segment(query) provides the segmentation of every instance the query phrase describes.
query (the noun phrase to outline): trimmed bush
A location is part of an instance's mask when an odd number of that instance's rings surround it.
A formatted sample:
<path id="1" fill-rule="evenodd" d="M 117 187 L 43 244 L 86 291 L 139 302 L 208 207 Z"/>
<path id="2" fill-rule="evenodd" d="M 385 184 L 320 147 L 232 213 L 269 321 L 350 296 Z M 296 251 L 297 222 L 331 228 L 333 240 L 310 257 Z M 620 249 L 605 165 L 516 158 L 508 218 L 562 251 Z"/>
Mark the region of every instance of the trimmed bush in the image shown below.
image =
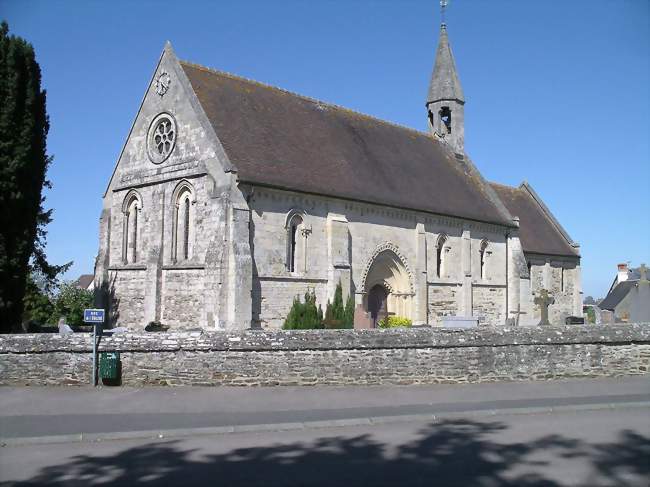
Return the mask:
<path id="1" fill-rule="evenodd" d="M 314 293 L 309 291 L 304 294 L 305 303 L 301 302 L 298 296 L 295 297 L 290 311 L 283 325 L 283 329 L 287 330 L 296 329 L 318 329 L 323 328 L 323 315 L 322 308 L 316 306 L 316 298 Z"/>
<path id="2" fill-rule="evenodd" d="M 349 329 L 353 328 L 354 310 L 354 299 L 351 295 L 345 304 L 343 304 L 342 289 L 341 283 L 339 282 L 336 287 L 333 304 L 328 301 L 325 314 L 324 327 L 330 329 Z"/>
<path id="3" fill-rule="evenodd" d="M 404 317 L 396 316 L 388 316 L 379 322 L 379 327 L 382 328 L 408 327 L 411 327 L 412 323 L 410 319 Z"/>

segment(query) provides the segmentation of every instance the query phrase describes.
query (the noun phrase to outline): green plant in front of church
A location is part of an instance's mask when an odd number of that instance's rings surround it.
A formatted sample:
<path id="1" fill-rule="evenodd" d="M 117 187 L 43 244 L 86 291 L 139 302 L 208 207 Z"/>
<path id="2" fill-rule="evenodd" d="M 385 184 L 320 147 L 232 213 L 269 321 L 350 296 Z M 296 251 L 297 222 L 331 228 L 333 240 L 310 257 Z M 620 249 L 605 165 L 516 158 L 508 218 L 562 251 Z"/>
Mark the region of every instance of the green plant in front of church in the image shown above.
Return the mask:
<path id="1" fill-rule="evenodd" d="M 79 326 L 84 324 L 83 319 L 84 309 L 93 307 L 93 292 L 76 286 L 72 282 L 68 282 L 61 285 L 56 296 L 53 300 L 53 310 L 51 322 L 56 323 L 60 317 L 64 317 L 67 324 Z"/>
<path id="2" fill-rule="evenodd" d="M 316 298 L 313 291 L 307 291 L 304 296 L 304 303 L 300 301 L 299 296 L 295 296 L 292 306 L 283 325 L 283 329 L 287 330 L 304 329 L 318 329 L 323 328 L 323 315 L 322 308 L 316 305 Z"/>
<path id="3" fill-rule="evenodd" d="M 387 316 L 379 322 L 379 328 L 411 327 L 412 323 L 410 319 L 404 317 L 396 316 Z"/>
<path id="4" fill-rule="evenodd" d="M 324 325 L 325 328 L 334 329 L 348 329 L 353 328 L 354 308 L 354 299 L 351 295 L 345 304 L 343 302 L 342 287 L 339 281 L 335 290 L 334 299 L 332 303 L 328 301 L 325 314 Z"/>

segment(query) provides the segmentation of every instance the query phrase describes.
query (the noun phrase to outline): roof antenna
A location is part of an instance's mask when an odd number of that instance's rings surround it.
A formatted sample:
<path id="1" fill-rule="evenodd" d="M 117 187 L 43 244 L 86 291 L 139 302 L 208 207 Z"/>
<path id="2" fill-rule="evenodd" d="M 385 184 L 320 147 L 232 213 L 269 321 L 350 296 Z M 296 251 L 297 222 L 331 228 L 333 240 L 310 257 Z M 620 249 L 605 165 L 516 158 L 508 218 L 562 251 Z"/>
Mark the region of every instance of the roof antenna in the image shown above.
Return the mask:
<path id="1" fill-rule="evenodd" d="M 446 27 L 445 16 L 446 8 L 448 4 L 448 0 L 440 0 L 441 12 L 441 26 Z"/>

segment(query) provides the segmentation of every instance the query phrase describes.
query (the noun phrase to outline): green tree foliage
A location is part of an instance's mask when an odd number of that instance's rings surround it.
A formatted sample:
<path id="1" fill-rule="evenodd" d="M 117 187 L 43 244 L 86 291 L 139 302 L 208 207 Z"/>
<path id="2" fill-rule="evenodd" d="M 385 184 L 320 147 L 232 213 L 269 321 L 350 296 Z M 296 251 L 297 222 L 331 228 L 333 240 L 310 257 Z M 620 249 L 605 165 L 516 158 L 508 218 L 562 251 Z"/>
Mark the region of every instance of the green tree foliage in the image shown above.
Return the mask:
<path id="1" fill-rule="evenodd" d="M 303 304 L 298 297 L 295 297 L 290 311 L 283 326 L 284 330 L 301 329 L 317 329 L 322 328 L 323 316 L 322 308 L 316 306 L 316 298 L 314 292 L 307 291 L 304 296 L 305 301 Z"/>
<path id="2" fill-rule="evenodd" d="M 39 271 L 48 279 L 53 279 L 68 266 L 51 266 L 46 259 L 44 249 L 46 238 L 45 226 L 51 221 L 51 210 L 44 210 L 42 188 L 51 186 L 45 175 L 51 160 L 46 151 L 46 141 L 49 125 L 46 109 L 46 93 L 41 88 L 41 74 L 32 46 L 23 39 L 9 34 L 8 24 L 4 21 L 0 26 L 0 332 L 6 333 L 19 328 L 24 306 L 23 301 L 31 267 Z"/>
<path id="3" fill-rule="evenodd" d="M 60 287 L 56 296 L 53 301 L 53 310 L 50 322 L 57 323 L 60 317 L 64 317 L 68 325 L 83 325 L 83 313 L 84 309 L 93 307 L 93 292 L 78 287 L 72 283 L 65 283 Z"/>
<path id="4" fill-rule="evenodd" d="M 354 326 L 354 313 L 355 307 L 354 296 L 350 295 L 346 303 L 343 320 L 344 328 L 352 329 Z"/>
<path id="5" fill-rule="evenodd" d="M 354 300 L 351 295 L 344 306 L 343 302 L 342 287 L 339 281 L 335 290 L 334 300 L 331 304 L 328 300 L 325 315 L 324 324 L 326 328 L 353 328 L 354 310 Z"/>
<path id="6" fill-rule="evenodd" d="M 24 307 L 22 323 L 30 322 L 41 325 L 52 323 L 51 319 L 54 309 L 51 297 L 46 286 L 43 285 L 38 275 L 33 273 L 28 276 L 26 288 L 23 302 Z"/>

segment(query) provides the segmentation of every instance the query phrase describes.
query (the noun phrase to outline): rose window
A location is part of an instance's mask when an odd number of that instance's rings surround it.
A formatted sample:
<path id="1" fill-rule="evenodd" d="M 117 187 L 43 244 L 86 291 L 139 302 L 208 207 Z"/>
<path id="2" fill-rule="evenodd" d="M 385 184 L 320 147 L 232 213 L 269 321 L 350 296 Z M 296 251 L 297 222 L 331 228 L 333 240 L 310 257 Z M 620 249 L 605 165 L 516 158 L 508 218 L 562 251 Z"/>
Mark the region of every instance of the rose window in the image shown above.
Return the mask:
<path id="1" fill-rule="evenodd" d="M 148 142 L 148 151 L 151 161 L 155 163 L 160 163 L 167 159 L 173 150 L 175 145 L 176 137 L 176 125 L 173 118 L 169 115 L 165 114 L 160 114 L 155 118 L 150 127 Z"/>
<path id="2" fill-rule="evenodd" d="M 175 134 L 170 120 L 161 120 L 158 124 L 154 132 L 154 140 L 157 150 L 160 155 L 165 156 L 169 154 L 173 144 Z"/>

